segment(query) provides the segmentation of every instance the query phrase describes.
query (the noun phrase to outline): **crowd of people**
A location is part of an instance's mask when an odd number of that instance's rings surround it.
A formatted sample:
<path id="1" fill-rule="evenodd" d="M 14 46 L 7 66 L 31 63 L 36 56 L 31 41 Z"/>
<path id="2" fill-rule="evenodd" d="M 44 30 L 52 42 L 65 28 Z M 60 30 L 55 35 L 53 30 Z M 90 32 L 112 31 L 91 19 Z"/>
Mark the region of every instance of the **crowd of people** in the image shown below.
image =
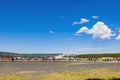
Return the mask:
<path id="1" fill-rule="evenodd" d="M 18 61 L 81 61 L 94 62 L 120 62 L 120 58 L 116 57 L 109 57 L 95 58 L 80 58 L 66 57 L 60 58 L 58 59 L 53 56 L 51 57 L 43 57 L 39 58 L 37 57 L 31 58 L 17 57 L 0 57 L 0 61 L 13 61 L 11 62 Z"/>

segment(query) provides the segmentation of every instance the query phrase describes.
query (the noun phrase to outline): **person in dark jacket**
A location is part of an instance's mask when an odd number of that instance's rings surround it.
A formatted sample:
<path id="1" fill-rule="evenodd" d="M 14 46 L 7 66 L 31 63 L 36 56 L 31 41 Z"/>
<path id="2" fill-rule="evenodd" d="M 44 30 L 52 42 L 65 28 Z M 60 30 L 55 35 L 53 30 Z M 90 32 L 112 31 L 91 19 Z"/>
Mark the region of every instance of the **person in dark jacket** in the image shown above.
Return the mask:
<path id="1" fill-rule="evenodd" d="M 14 57 L 12 57 L 12 62 L 14 62 Z"/>

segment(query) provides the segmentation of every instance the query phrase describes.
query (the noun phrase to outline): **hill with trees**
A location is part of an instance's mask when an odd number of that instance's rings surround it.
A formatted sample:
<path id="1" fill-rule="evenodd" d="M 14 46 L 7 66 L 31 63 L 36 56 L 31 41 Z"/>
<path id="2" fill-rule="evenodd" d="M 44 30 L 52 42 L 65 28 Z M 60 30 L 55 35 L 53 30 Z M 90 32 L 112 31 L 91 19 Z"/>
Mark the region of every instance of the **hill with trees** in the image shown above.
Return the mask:
<path id="1" fill-rule="evenodd" d="M 10 57 L 15 56 L 19 56 L 21 55 L 17 53 L 7 52 L 0 52 L 0 57 Z"/>
<path id="2" fill-rule="evenodd" d="M 120 57 L 120 53 L 105 53 L 103 54 L 83 54 L 73 56 L 76 58 L 76 57 L 79 58 L 95 58 L 108 57 Z"/>
<path id="3" fill-rule="evenodd" d="M 27 54 L 23 54 L 8 52 L 0 52 L 0 57 L 11 57 L 15 56 L 24 57 L 45 57 L 56 56 L 61 54 L 63 53 L 35 53 Z M 84 54 L 76 55 L 73 57 L 78 58 L 95 58 L 108 57 L 120 57 L 120 53 L 107 53 L 101 54 L 103 53 L 99 54 Z"/>
<path id="4" fill-rule="evenodd" d="M 0 57 L 12 57 L 16 56 L 14 57 L 20 56 L 18 57 L 23 57 L 27 58 L 28 56 L 28 58 L 37 57 L 45 57 L 56 56 L 61 54 L 63 53 L 36 53 L 24 54 L 20 53 L 22 54 L 17 53 L 7 52 L 0 52 Z"/>

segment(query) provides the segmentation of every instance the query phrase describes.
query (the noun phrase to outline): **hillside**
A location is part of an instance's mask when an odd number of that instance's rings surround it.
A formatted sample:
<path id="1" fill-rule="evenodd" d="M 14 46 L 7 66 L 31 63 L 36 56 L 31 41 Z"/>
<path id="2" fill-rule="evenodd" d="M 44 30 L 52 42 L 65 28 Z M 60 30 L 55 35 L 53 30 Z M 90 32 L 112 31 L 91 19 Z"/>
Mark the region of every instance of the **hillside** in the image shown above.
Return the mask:
<path id="1" fill-rule="evenodd" d="M 83 58 L 95 58 L 108 57 L 120 57 L 120 53 L 105 53 L 103 54 L 82 54 L 74 56 L 74 57 Z"/>
<path id="2" fill-rule="evenodd" d="M 0 56 L 4 57 L 7 56 L 5 57 L 17 56 L 21 56 L 19 54 L 10 52 L 0 52 Z"/>
<path id="3" fill-rule="evenodd" d="M 45 57 L 56 56 L 61 54 L 63 53 L 39 53 L 35 54 L 37 53 L 33 53 L 31 54 L 21 54 L 21 56 L 26 57 Z"/>
<path id="4" fill-rule="evenodd" d="M 28 57 L 45 57 L 54 56 L 62 54 L 63 53 L 37 53 L 25 54 L 21 54 L 9 52 L 0 52 L 0 57 L 10 57 L 15 56 Z M 95 58 L 108 57 L 120 57 L 120 53 L 105 53 L 103 54 L 84 54 L 76 55 L 73 57 L 82 58 Z"/>
<path id="5" fill-rule="evenodd" d="M 0 57 L 10 57 L 15 56 L 28 57 L 43 57 L 54 56 L 62 54 L 63 53 L 37 53 L 25 54 L 21 54 L 9 52 L 0 52 Z"/>

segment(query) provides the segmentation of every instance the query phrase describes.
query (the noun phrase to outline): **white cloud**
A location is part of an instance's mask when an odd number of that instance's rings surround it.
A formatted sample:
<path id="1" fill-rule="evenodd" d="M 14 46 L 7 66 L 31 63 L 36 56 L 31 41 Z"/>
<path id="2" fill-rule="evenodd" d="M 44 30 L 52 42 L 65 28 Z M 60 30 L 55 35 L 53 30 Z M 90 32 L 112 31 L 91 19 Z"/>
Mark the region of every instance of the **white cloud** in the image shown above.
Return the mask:
<path id="1" fill-rule="evenodd" d="M 110 37 L 115 35 L 116 34 L 112 34 L 112 30 L 109 28 L 108 27 L 108 26 L 103 23 L 105 22 L 97 22 L 94 26 L 93 24 L 93 28 L 87 31 L 89 32 L 86 33 L 91 34 L 93 34 L 93 38 L 100 39 L 110 39 Z"/>
<path id="2" fill-rule="evenodd" d="M 90 21 L 84 18 L 81 18 L 80 22 L 75 22 L 77 21 L 73 22 L 73 25 L 86 23 L 87 22 L 88 22 Z"/>
<path id="3" fill-rule="evenodd" d="M 116 38 L 116 40 L 120 40 L 120 33 Z"/>
<path id="4" fill-rule="evenodd" d="M 52 33 L 56 33 L 53 31 L 49 31 L 49 33 L 54 34 Z"/>
<path id="5" fill-rule="evenodd" d="M 90 21 L 84 18 L 82 18 L 80 22 L 81 24 L 84 23 L 88 22 Z"/>
<path id="6" fill-rule="evenodd" d="M 101 22 L 99 21 L 94 25 L 93 26 L 91 29 L 89 29 L 86 27 L 79 28 L 81 29 L 75 33 L 81 34 L 80 33 L 84 32 L 88 34 L 92 34 L 94 36 L 91 36 L 95 39 L 110 39 L 112 35 L 113 36 L 114 36 L 116 35 L 112 33 L 113 31 L 109 28 L 108 27 L 108 26 L 103 23 L 105 22 Z"/>
<path id="7" fill-rule="evenodd" d="M 87 27 L 83 27 L 79 29 L 76 33 L 77 34 L 81 33 L 82 32 L 87 32 L 88 30 L 88 28 Z"/>
<path id="8" fill-rule="evenodd" d="M 93 19 L 96 19 L 100 17 L 101 16 L 92 16 Z"/>

